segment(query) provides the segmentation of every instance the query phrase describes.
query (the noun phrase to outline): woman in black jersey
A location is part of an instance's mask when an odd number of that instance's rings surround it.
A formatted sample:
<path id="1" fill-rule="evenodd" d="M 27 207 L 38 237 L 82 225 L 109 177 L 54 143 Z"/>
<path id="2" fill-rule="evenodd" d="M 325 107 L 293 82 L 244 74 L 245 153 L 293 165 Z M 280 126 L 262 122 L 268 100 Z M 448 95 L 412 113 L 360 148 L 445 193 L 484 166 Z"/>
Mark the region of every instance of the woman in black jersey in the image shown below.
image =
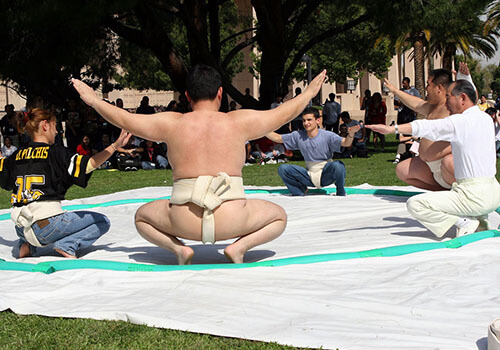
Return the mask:
<path id="1" fill-rule="evenodd" d="M 28 145 L 19 149 L 8 158 L 0 159 L 0 186 L 7 190 L 12 190 L 11 201 L 13 208 L 11 218 L 16 224 L 15 228 L 19 239 L 19 258 L 43 254 L 53 250 L 68 258 L 76 258 L 77 251 L 90 246 L 102 235 L 108 231 L 110 226 L 109 220 L 105 215 L 88 211 L 80 211 L 66 212 L 62 210 L 61 203 L 67 190 L 74 184 L 85 188 L 92 172 L 111 156 L 117 148 L 125 145 L 130 137 L 128 132 L 122 131 L 117 140 L 105 149 L 91 157 L 77 154 L 62 146 L 54 144 L 57 133 L 55 115 L 45 109 L 35 108 L 26 115 L 23 120 L 24 130 L 28 133 L 32 140 Z"/>

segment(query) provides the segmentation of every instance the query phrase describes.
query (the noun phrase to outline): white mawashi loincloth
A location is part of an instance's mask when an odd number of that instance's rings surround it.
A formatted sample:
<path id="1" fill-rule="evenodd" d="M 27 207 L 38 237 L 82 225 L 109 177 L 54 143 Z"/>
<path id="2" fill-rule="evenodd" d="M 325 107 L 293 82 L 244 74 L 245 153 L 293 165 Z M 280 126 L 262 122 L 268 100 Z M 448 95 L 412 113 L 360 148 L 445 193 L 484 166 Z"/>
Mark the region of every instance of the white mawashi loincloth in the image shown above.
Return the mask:
<path id="1" fill-rule="evenodd" d="M 174 181 L 170 203 L 180 205 L 190 202 L 204 208 L 202 223 L 202 243 L 215 243 L 215 224 L 213 210 L 225 201 L 246 198 L 243 186 L 243 181 L 241 177 L 231 177 L 225 173 L 221 172 L 216 176 L 200 176 L 196 178 L 182 179 Z"/>
<path id="2" fill-rule="evenodd" d="M 488 328 L 488 350 L 500 350 L 500 319 L 495 319 L 492 323 Z"/>
<path id="3" fill-rule="evenodd" d="M 442 175 L 441 168 L 442 159 L 438 159 L 440 160 L 430 161 L 432 162 L 426 162 L 430 169 L 436 182 L 442 187 L 447 189 L 451 189 L 453 187 L 445 181 Z"/>
<path id="4" fill-rule="evenodd" d="M 316 188 L 321 188 L 321 177 L 323 168 L 325 167 L 329 160 L 325 161 L 320 161 L 316 162 L 310 161 L 306 161 L 306 167 L 308 171 L 308 173 L 311 179 L 311 181 Z"/>

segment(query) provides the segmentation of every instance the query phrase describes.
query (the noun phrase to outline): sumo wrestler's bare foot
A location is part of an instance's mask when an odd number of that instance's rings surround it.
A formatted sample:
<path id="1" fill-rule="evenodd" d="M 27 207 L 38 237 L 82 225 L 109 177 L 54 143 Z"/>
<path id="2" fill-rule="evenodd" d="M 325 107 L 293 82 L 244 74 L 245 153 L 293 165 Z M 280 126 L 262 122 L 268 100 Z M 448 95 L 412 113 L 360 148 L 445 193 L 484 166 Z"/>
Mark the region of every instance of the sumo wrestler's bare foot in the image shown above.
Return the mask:
<path id="1" fill-rule="evenodd" d="M 30 244 L 26 242 L 24 243 L 23 243 L 19 249 L 19 253 L 18 258 L 30 257 L 31 255 L 30 248 Z"/>
<path id="2" fill-rule="evenodd" d="M 54 250 L 63 256 L 63 257 L 71 259 L 77 259 L 77 257 L 66 252 L 60 249 L 56 248 L 54 248 Z"/>
<path id="3" fill-rule="evenodd" d="M 241 251 L 241 250 L 234 246 L 234 244 L 230 244 L 232 245 L 227 246 L 224 251 L 225 256 L 232 262 L 235 263 L 243 263 L 243 259 L 245 252 L 246 251 Z"/>
<path id="4" fill-rule="evenodd" d="M 192 248 L 185 246 L 184 246 L 180 248 L 176 254 L 178 260 L 178 264 L 181 265 L 190 265 L 193 257 L 194 256 L 194 252 Z"/>

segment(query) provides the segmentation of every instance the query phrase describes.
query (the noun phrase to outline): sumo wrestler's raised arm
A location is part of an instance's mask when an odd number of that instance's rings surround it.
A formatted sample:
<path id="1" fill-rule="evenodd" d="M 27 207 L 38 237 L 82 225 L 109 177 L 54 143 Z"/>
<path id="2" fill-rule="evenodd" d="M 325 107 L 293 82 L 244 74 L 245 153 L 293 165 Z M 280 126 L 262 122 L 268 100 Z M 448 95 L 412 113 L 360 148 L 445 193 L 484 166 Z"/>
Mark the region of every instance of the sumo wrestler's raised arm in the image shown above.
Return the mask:
<path id="1" fill-rule="evenodd" d="M 317 95 L 326 77 L 326 70 L 324 70 L 312 80 L 305 91 L 301 94 L 292 99 L 285 102 L 276 108 L 269 110 L 262 111 L 252 110 L 239 110 L 229 113 L 240 120 L 241 130 L 246 136 L 247 140 L 257 139 L 277 129 L 301 114 L 310 101 Z"/>
<path id="2" fill-rule="evenodd" d="M 170 130 L 170 120 L 176 117 L 180 117 L 181 113 L 171 112 L 166 112 L 149 115 L 138 114 L 134 114 L 112 105 L 98 97 L 93 89 L 83 82 L 76 79 L 72 79 L 73 86 L 79 94 L 81 98 L 85 103 L 93 108 L 105 119 L 114 125 L 119 127 L 137 136 L 153 141 L 164 141 Z"/>

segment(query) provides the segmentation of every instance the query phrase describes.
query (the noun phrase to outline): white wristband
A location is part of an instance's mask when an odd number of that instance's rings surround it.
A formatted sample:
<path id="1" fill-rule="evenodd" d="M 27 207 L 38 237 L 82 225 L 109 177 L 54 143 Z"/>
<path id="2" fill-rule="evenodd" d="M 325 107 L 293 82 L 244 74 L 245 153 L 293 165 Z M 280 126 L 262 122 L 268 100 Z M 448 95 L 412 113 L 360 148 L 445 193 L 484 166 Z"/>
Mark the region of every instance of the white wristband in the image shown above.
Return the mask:
<path id="1" fill-rule="evenodd" d="M 398 126 L 399 125 L 395 124 L 395 134 L 398 135 L 399 133 Z"/>

